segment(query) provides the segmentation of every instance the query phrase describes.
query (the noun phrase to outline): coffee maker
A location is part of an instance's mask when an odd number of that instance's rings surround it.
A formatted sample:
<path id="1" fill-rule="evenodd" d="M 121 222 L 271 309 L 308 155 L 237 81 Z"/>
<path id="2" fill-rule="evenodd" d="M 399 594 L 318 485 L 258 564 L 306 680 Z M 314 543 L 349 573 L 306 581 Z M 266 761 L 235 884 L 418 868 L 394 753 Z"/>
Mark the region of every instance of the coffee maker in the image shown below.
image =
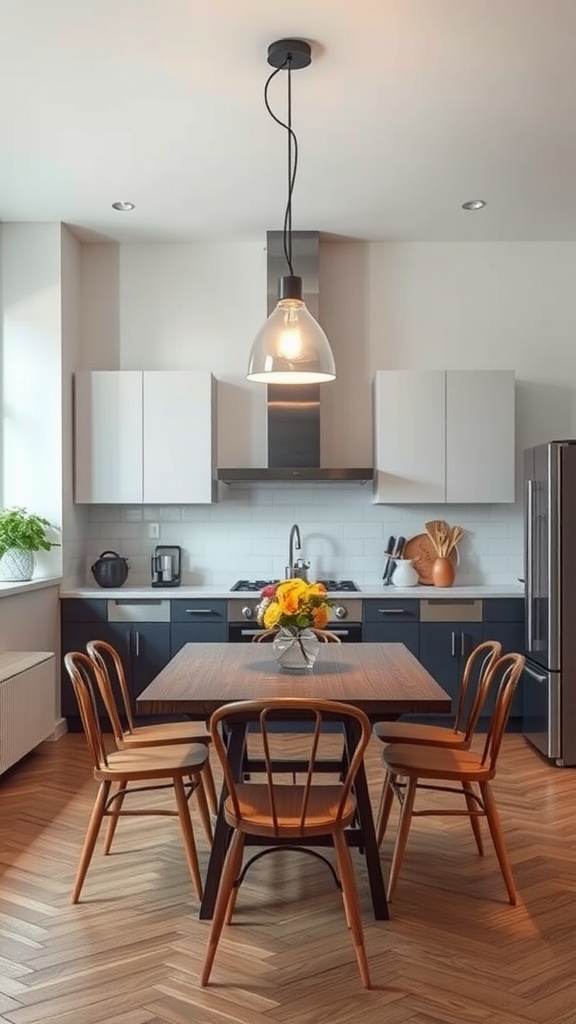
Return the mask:
<path id="1" fill-rule="evenodd" d="M 177 546 L 170 546 L 160 545 L 156 547 L 151 559 L 151 583 L 152 587 L 176 587 L 180 585 L 181 581 L 181 547 Z"/>

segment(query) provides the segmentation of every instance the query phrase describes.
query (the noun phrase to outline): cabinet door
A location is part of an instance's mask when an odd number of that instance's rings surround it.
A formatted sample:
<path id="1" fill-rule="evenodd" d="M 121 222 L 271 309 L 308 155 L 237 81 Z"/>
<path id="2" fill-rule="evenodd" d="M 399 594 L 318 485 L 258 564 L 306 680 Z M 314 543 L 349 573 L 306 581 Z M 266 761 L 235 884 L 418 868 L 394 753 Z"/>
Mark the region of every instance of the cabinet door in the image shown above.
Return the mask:
<path id="1" fill-rule="evenodd" d="M 214 500 L 215 461 L 216 383 L 210 372 L 184 371 L 145 371 L 143 375 L 144 410 L 143 416 L 143 499 L 145 503 L 175 503 L 182 504 L 209 503 Z"/>
<path id="2" fill-rule="evenodd" d="M 460 622 L 423 622 L 420 626 L 420 662 L 450 695 L 453 702 L 453 712 L 455 708 L 455 700 L 458 696 L 462 673 L 466 659 L 471 652 L 483 639 L 483 623 Z"/>
<path id="3" fill-rule="evenodd" d="M 515 477 L 514 468 L 515 434 L 514 371 L 448 371 L 447 376 L 446 399 L 446 502 L 463 502 L 486 503 L 515 501 Z"/>
<path id="4" fill-rule="evenodd" d="M 395 503 L 445 502 L 446 371 L 386 370 L 377 372 L 374 387 L 375 450 L 376 481 L 375 486 L 375 501 Z"/>
<path id="5" fill-rule="evenodd" d="M 92 640 L 103 640 L 116 648 L 121 656 L 125 672 L 129 680 L 131 671 L 130 650 L 130 626 L 120 623 L 108 623 L 104 621 L 94 622 L 62 622 L 62 655 L 72 651 L 86 652 L 86 644 Z M 79 731 L 81 727 L 78 706 L 70 679 L 63 665 L 61 679 L 61 714 L 67 718 L 70 731 Z M 103 728 L 110 729 L 103 703 L 98 694 L 96 694 L 97 705 Z M 117 700 L 120 701 L 120 694 L 116 693 Z"/>
<path id="6" fill-rule="evenodd" d="M 504 622 L 484 621 L 484 636 L 486 640 L 492 639 L 499 641 L 502 645 L 503 653 L 522 653 L 524 649 L 524 622 L 502 621 Z M 510 713 L 510 724 L 513 728 L 513 719 L 521 720 L 523 712 L 522 678 L 517 686 L 512 703 Z M 487 700 L 482 713 L 484 718 L 492 712 L 495 694 L 491 694 Z"/>
<path id="7" fill-rule="evenodd" d="M 131 659 L 132 669 L 130 683 L 131 693 L 134 699 L 140 694 L 168 663 L 170 659 L 170 623 L 138 623 L 132 625 L 131 638 Z"/>
<path id="8" fill-rule="evenodd" d="M 76 373 L 75 379 L 75 501 L 79 503 L 142 503 L 142 371 L 97 371 Z"/>

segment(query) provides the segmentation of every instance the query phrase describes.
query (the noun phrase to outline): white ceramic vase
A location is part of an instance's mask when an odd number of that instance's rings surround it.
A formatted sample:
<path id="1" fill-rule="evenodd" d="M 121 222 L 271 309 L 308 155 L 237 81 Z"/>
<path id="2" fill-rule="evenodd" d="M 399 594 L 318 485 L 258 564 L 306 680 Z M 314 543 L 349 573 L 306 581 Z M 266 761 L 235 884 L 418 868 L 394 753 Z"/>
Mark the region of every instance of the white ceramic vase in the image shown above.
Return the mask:
<path id="1" fill-rule="evenodd" d="M 418 573 L 414 567 L 412 559 L 403 559 L 399 558 L 395 560 L 396 562 L 396 567 L 392 577 L 392 583 L 398 587 L 411 587 L 417 585 L 419 581 Z"/>

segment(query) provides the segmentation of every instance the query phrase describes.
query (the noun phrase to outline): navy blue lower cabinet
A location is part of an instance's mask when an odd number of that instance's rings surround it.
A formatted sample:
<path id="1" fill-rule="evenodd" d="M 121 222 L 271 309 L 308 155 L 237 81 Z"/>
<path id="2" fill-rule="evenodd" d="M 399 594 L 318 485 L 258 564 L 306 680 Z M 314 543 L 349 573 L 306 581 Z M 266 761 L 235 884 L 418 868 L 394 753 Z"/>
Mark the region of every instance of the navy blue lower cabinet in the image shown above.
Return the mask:
<path id="1" fill-rule="evenodd" d="M 524 653 L 525 645 L 524 612 L 524 600 L 520 598 L 493 599 L 484 601 L 484 639 L 488 640 L 492 639 L 499 641 L 502 645 L 503 653 Z M 523 712 L 523 688 L 521 679 L 518 685 L 512 703 L 508 728 L 512 731 L 520 731 Z M 483 713 L 485 717 L 490 714 L 493 706 L 493 696 L 487 700 Z"/>
<path id="2" fill-rule="evenodd" d="M 362 638 L 364 642 L 374 642 L 403 643 L 418 659 L 419 655 L 419 600 L 397 600 L 391 597 L 380 599 L 368 599 L 363 602 L 363 623 Z"/>
<path id="3" fill-rule="evenodd" d="M 228 637 L 227 614 L 227 602 L 223 600 L 204 600 L 200 599 L 186 600 L 171 600 L 170 623 L 171 634 L 170 647 L 170 656 L 173 657 L 187 643 L 210 642 L 225 642 Z"/>
<path id="4" fill-rule="evenodd" d="M 70 651 L 86 652 L 86 644 L 91 640 L 103 640 L 115 647 L 121 657 L 133 702 L 137 697 L 170 660 L 170 623 L 132 623 L 108 622 L 104 618 L 77 622 L 69 621 L 70 609 L 67 615 L 63 610 L 62 621 L 62 656 Z M 61 700 L 62 715 L 66 716 L 70 730 L 81 729 L 78 708 L 71 682 L 63 666 L 62 675 Z M 104 728 L 108 726 L 104 708 L 97 696 L 98 706 Z M 83 602 L 73 601 L 77 606 Z"/>
<path id="5" fill-rule="evenodd" d="M 422 622 L 420 626 L 420 662 L 450 695 L 453 702 L 453 711 L 455 711 L 455 700 L 459 692 L 462 674 L 467 658 L 472 651 L 484 638 L 482 622 Z"/>

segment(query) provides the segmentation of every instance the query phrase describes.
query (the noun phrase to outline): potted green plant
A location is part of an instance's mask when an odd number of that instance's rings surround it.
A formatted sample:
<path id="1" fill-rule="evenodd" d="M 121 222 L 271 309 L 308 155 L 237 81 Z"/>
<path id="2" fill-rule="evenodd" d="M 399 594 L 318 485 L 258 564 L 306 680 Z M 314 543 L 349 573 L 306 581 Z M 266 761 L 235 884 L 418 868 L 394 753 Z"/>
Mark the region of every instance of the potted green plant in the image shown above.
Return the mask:
<path id="1" fill-rule="evenodd" d="M 42 550 L 47 551 L 59 544 L 48 537 L 48 531 L 54 528 L 46 518 L 29 512 L 24 507 L 0 508 L 0 581 L 24 581 L 32 579 L 35 561 L 34 552 Z"/>

